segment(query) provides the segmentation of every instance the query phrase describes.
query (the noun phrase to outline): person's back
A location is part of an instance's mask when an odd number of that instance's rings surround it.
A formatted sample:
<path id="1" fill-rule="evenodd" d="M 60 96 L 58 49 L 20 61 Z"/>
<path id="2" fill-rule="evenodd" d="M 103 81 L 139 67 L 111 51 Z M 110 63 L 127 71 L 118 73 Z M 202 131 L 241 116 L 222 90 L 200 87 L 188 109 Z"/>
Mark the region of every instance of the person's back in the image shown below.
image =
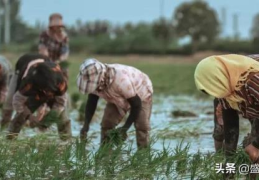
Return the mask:
<path id="1" fill-rule="evenodd" d="M 83 139 L 87 136 L 89 126 L 96 109 L 99 97 L 103 98 L 107 102 L 101 124 L 101 143 L 104 144 L 110 142 L 109 131 L 115 128 L 127 114 L 129 112 L 127 119 L 123 126 L 117 129 L 123 141 L 127 139 L 127 132 L 133 123 L 136 129 L 136 137 L 138 148 L 144 148 L 148 146 L 149 142 L 150 121 L 150 117 L 152 109 L 152 98 L 153 92 L 152 83 L 148 76 L 136 68 L 130 66 L 119 64 L 104 64 L 95 59 L 87 59 L 80 67 L 80 71 L 77 80 L 77 84 L 80 92 L 84 94 L 88 94 L 88 98 L 85 109 L 85 122 L 81 130 L 80 134 Z"/>
<path id="2" fill-rule="evenodd" d="M 216 98 L 214 103 L 215 121 L 214 137 L 215 141 L 215 149 L 218 150 L 224 148 L 226 157 L 227 159 L 234 155 L 237 147 L 239 132 L 239 112 L 245 118 L 250 120 L 251 124 L 251 129 L 250 140 L 243 144 L 246 152 L 249 156 L 251 161 L 254 163 L 259 163 L 259 134 L 258 130 L 259 124 L 258 118 L 259 114 L 258 108 L 259 102 L 259 70 L 258 55 L 252 55 L 248 56 L 233 54 L 228 55 L 210 56 L 200 61 L 195 69 L 194 78 L 197 89 Z"/>
<path id="3" fill-rule="evenodd" d="M 66 103 L 67 99 L 65 94 L 67 90 L 67 80 L 59 65 L 51 61 L 45 56 L 37 54 L 25 54 L 19 58 L 16 64 L 16 68 L 14 77 L 12 79 L 11 84 L 12 90 L 10 94 L 10 101 L 6 102 L 8 105 L 5 110 L 3 114 L 3 118 L 1 122 L 2 128 L 6 127 L 9 122 L 10 122 L 8 138 L 11 139 L 15 138 L 21 130 L 23 124 L 28 120 L 38 127 L 48 127 L 45 125 L 40 123 L 44 122 L 38 119 L 33 117 L 33 113 L 39 108 L 46 105 L 59 116 L 55 119 L 60 119 L 58 126 L 58 130 L 61 138 L 65 138 L 71 136 L 71 132 L 70 121 L 66 114 Z M 12 113 L 13 108 L 16 112 L 16 114 L 12 121 L 10 121 Z M 44 116 L 46 117 L 49 115 L 44 113 Z"/>

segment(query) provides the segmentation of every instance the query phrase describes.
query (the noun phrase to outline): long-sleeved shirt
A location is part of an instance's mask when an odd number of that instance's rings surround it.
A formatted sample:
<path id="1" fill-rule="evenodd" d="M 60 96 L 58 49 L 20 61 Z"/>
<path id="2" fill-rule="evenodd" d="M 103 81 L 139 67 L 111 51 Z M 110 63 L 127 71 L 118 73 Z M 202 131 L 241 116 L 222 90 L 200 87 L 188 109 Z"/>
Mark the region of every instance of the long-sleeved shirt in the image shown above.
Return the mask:
<path id="1" fill-rule="evenodd" d="M 24 106 L 25 101 L 30 97 L 37 101 L 39 101 L 43 103 L 51 100 L 55 100 L 59 97 L 64 96 L 67 89 L 67 82 L 59 66 L 53 62 L 49 61 L 47 57 L 40 55 L 32 55 L 28 54 L 21 57 L 18 61 L 16 65 L 16 73 L 18 73 L 18 79 L 16 89 L 16 94 L 15 96 L 19 95 L 18 98 L 13 98 L 13 104 L 15 104 L 15 109 L 24 109 L 20 106 Z M 36 64 L 31 65 L 34 61 L 38 61 L 40 60 L 44 62 L 34 63 Z M 50 74 L 49 71 L 53 71 Z M 63 107 L 65 104 L 63 102 Z M 46 77 L 50 75 L 50 77 Z"/>
<path id="2" fill-rule="evenodd" d="M 245 100 L 246 101 L 238 104 L 240 111 L 239 111 L 242 115 L 245 118 L 252 119 L 256 118 L 256 120 L 259 116 L 259 72 L 257 73 L 250 73 L 244 85 L 244 86 L 241 87 L 240 91 L 236 92 L 237 94 Z M 224 99 L 219 99 L 219 100 L 221 104 L 224 109 L 231 109 L 231 108 L 227 101 L 223 98 Z M 249 57 L 255 59 L 253 60 L 259 61 L 259 55 L 257 54 L 253 55 L 249 55 Z"/>
<path id="3" fill-rule="evenodd" d="M 91 93 L 104 99 L 106 102 L 111 103 L 116 105 L 120 113 L 120 114 L 124 116 L 126 112 L 130 109 L 130 105 L 127 99 L 134 98 L 137 94 L 142 102 L 152 103 L 152 99 L 153 89 L 152 83 L 148 76 L 139 70 L 133 67 L 120 64 L 108 64 L 107 66 L 115 71 L 113 77 L 106 77 L 102 80 L 105 82 L 107 81 L 107 78 L 112 79 L 110 83 L 103 89 L 97 89 Z M 88 73 L 90 73 L 85 76 L 79 76 L 78 82 L 78 86 L 80 91 L 86 93 L 88 89 L 95 89 L 88 86 L 97 87 L 99 83 L 98 77 L 91 74 L 97 74 L 95 66 L 89 66 Z"/>
<path id="4" fill-rule="evenodd" d="M 45 30 L 47 31 L 43 31 L 40 36 L 38 48 L 41 49 L 43 49 L 47 51 L 47 55 L 51 61 L 52 60 L 54 62 L 61 61 L 67 59 L 69 52 L 69 40 L 68 36 L 64 33 L 63 34 L 63 38 L 59 40 L 59 39 L 52 37 L 49 30 Z"/>
<path id="5" fill-rule="evenodd" d="M 139 70 L 133 67 L 128 66 L 119 64 L 110 64 L 109 66 L 115 69 L 115 77 L 113 83 L 107 88 L 101 91 L 97 91 L 93 92 L 93 93 L 109 102 L 115 104 L 119 110 L 120 114 L 124 115 L 130 108 L 130 104 L 128 103 L 127 99 L 134 97 L 138 95 L 143 102 L 152 103 L 152 99 L 153 89 L 152 83 L 148 76 Z"/>

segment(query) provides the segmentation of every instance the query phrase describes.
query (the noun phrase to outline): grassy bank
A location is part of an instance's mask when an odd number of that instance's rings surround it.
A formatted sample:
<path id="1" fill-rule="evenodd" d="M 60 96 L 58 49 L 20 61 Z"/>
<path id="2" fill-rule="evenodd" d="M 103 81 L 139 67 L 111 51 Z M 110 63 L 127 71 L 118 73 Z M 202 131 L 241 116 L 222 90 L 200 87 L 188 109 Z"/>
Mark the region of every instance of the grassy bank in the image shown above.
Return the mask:
<path id="1" fill-rule="evenodd" d="M 197 90 L 194 83 L 194 73 L 197 62 L 197 60 L 189 61 L 188 57 L 158 56 L 159 57 L 145 56 L 98 56 L 96 58 L 101 61 L 107 63 L 120 63 L 130 65 L 139 69 L 145 73 L 149 76 L 153 84 L 155 94 L 167 94 L 176 95 L 180 94 L 191 95 L 196 95 L 201 96 L 203 95 L 199 92 Z M 70 58 L 71 62 L 69 71 L 70 75 L 70 87 L 69 91 L 73 93 L 78 92 L 76 86 L 76 78 L 78 71 L 80 65 L 87 56 L 79 55 L 75 55 Z M 188 62 L 185 61 L 188 60 Z"/>
<path id="2" fill-rule="evenodd" d="M 194 72 L 197 60 L 202 59 L 199 57 L 195 58 L 195 57 L 168 56 L 139 56 L 135 55 L 123 56 L 100 56 L 81 54 L 72 54 L 69 59 L 70 66 L 69 67 L 69 73 L 70 77 L 69 82 L 69 89 L 70 93 L 77 93 L 78 91 L 76 84 L 76 79 L 79 69 L 80 65 L 86 57 L 94 57 L 103 62 L 108 63 L 120 63 L 130 65 L 140 69 L 148 75 L 152 81 L 154 88 L 154 92 L 157 94 L 171 94 L 175 95 L 179 94 L 194 95 L 200 95 L 200 93 L 196 90 L 193 77 Z M 5 56 L 14 64 L 18 57 L 22 54 L 16 54 L 6 53 Z"/>
<path id="3" fill-rule="evenodd" d="M 147 74 L 150 78 L 153 84 L 154 88 L 154 93 L 161 94 L 171 94 L 175 95 L 180 94 L 195 95 L 199 93 L 196 89 L 193 76 L 195 68 L 195 64 L 165 64 L 153 63 L 137 62 L 133 63 L 129 62 L 124 62 L 124 64 L 131 65 L 141 70 Z M 76 63 L 71 63 L 70 68 L 70 82 L 69 91 L 73 93 L 77 92 L 76 82 L 76 78 L 80 64 L 81 63 L 75 62 Z"/>

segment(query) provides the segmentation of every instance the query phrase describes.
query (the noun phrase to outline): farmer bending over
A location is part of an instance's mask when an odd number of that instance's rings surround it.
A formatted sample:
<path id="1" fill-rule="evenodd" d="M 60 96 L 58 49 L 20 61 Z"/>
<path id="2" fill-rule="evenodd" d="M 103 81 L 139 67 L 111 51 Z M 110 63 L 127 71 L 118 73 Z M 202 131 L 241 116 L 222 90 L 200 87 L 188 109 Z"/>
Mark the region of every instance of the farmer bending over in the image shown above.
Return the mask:
<path id="1" fill-rule="evenodd" d="M 129 115 L 124 125 L 118 129 L 122 137 L 126 139 L 128 130 L 134 122 L 136 132 L 137 144 L 139 148 L 147 147 L 149 142 L 150 117 L 152 106 L 152 92 L 153 94 L 152 84 L 148 76 L 139 70 L 129 66 L 118 64 L 104 64 L 94 59 L 87 59 L 80 67 L 80 71 L 78 76 L 77 83 L 80 92 L 84 94 L 88 94 L 88 98 L 85 110 L 85 122 L 83 127 L 81 130 L 81 137 L 85 138 L 89 129 L 89 125 L 96 109 L 99 97 L 103 98 L 107 102 L 101 125 L 101 144 L 109 142 L 109 131 L 115 128 L 125 116 L 128 111 Z"/>
<path id="2" fill-rule="evenodd" d="M 15 70 L 15 74 L 11 81 L 10 87 L 15 88 L 11 90 L 9 96 L 13 97 L 11 102 L 5 102 L 8 103 L 12 103 L 13 107 L 16 112 L 15 116 L 10 123 L 9 128 L 9 132 L 6 138 L 12 139 L 16 137 L 20 131 L 23 125 L 26 121 L 42 104 L 46 103 L 51 109 L 50 113 L 54 111 L 57 116 L 56 120 L 58 127 L 58 131 L 61 139 L 66 139 L 71 136 L 71 126 L 70 121 L 67 116 L 65 110 L 66 102 L 66 98 L 65 93 L 67 89 L 67 82 L 59 66 L 49 60 L 46 56 L 38 55 L 26 54 L 19 58 L 16 64 Z M 33 123 L 43 126 L 42 122 L 37 119 Z M 2 119 L 8 124 L 9 119 Z M 45 116 L 48 117 L 49 113 Z"/>
<path id="3" fill-rule="evenodd" d="M 52 61 L 60 65 L 61 68 L 66 78 L 68 78 L 68 66 L 67 61 L 69 54 L 69 39 L 64 26 L 63 19 L 62 15 L 58 13 L 54 13 L 49 16 L 49 22 L 48 29 L 42 32 L 39 39 L 38 50 L 39 54 L 45 55 L 46 56 Z M 40 116 L 44 115 L 46 107 L 45 103 L 44 105 L 43 105 L 39 108 L 38 113 L 39 114 L 43 114 L 38 116 Z M 68 107 L 70 106 L 70 96 L 66 92 Z"/>
<path id="4" fill-rule="evenodd" d="M 252 162 L 259 162 L 259 133 L 258 129 L 259 125 L 259 85 L 259 62 L 258 62 L 251 58 L 246 56 L 230 54 L 230 55 L 211 56 L 202 60 L 197 66 L 195 72 L 195 82 L 198 89 L 217 98 L 220 104 L 224 110 L 222 112 L 222 120 L 224 124 L 225 153 L 228 158 L 235 153 L 238 141 L 239 131 L 239 123 L 238 112 L 240 112 L 244 118 L 251 119 L 253 134 L 251 134 L 252 140 L 245 148 L 246 152 L 249 156 Z"/>
<path id="5" fill-rule="evenodd" d="M 224 110 L 226 109 L 222 108 L 222 103 L 220 103 L 220 99 L 215 98 L 214 101 L 214 130 L 213 134 L 215 149 L 217 151 L 224 149 L 224 124 L 222 115 Z M 255 129 L 256 127 L 252 126 L 256 124 L 252 122 L 256 119 L 252 118 L 252 119 L 249 118 L 252 128 L 251 129 L 251 133 L 247 133 L 249 134 L 244 138 L 243 143 L 242 142 L 244 148 L 252 142 L 253 137 L 257 136 L 253 133 L 256 133 Z M 257 54 L 253 55 L 249 55 L 247 56 L 257 61 L 259 61 L 259 55 Z M 253 134 L 255 135 L 252 135 Z"/>

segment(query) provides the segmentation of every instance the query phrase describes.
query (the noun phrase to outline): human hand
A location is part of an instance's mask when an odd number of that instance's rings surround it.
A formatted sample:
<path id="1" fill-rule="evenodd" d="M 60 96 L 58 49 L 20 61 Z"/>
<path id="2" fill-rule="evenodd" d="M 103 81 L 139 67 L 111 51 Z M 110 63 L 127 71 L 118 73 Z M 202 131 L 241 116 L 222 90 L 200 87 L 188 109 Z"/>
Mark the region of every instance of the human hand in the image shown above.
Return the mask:
<path id="1" fill-rule="evenodd" d="M 122 127 L 115 129 L 117 130 L 122 141 L 125 141 L 126 140 L 128 136 L 127 135 L 127 129 L 126 129 Z"/>
<path id="2" fill-rule="evenodd" d="M 83 142 L 84 141 L 87 139 L 88 128 L 83 127 L 80 132 L 80 138 Z"/>
<path id="3" fill-rule="evenodd" d="M 30 115 L 29 120 L 29 125 L 31 128 L 35 128 L 38 124 L 37 118 L 33 115 Z"/>
<path id="4" fill-rule="evenodd" d="M 250 160 L 254 163 L 256 163 L 258 161 L 259 155 L 259 149 L 255 147 L 251 144 L 250 144 L 245 148 L 245 152 L 249 155 Z"/>

